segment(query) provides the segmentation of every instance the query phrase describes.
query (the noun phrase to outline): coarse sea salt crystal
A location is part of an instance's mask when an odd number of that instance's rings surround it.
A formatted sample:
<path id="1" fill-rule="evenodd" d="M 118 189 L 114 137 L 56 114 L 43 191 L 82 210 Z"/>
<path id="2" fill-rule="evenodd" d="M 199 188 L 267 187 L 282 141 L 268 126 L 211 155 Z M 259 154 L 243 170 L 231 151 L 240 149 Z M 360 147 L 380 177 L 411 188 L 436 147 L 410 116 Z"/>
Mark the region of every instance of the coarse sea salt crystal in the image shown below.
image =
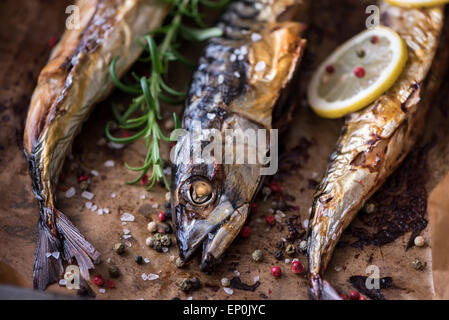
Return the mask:
<path id="1" fill-rule="evenodd" d="M 263 71 L 266 67 L 266 63 L 263 61 L 259 61 L 255 66 L 255 71 Z"/>
<path id="2" fill-rule="evenodd" d="M 93 205 L 91 208 L 91 211 L 94 212 L 98 209 L 98 206 L 97 205 Z"/>
<path id="3" fill-rule="evenodd" d="M 169 249 L 167 247 L 163 247 L 162 250 L 164 253 L 168 252 Z"/>
<path id="4" fill-rule="evenodd" d="M 125 228 L 124 227 L 123 232 L 125 235 L 130 234 L 130 230 Z"/>
<path id="5" fill-rule="evenodd" d="M 133 215 L 129 213 L 124 213 L 121 217 L 121 221 L 128 222 L 133 222 L 135 219 L 134 215 Z"/>
<path id="6" fill-rule="evenodd" d="M 66 198 L 70 198 L 74 196 L 76 193 L 76 189 L 73 187 L 70 188 L 66 191 L 65 196 Z"/>
<path id="7" fill-rule="evenodd" d="M 151 280 L 155 280 L 159 278 L 159 275 L 150 273 L 149 275 L 148 273 L 148 280 L 153 281 Z"/>
<path id="8" fill-rule="evenodd" d="M 141 276 L 141 277 L 144 281 L 148 280 L 148 277 L 144 272 Z"/>
<path id="9" fill-rule="evenodd" d="M 235 73 L 234 71 L 234 76 L 238 78 L 240 78 L 240 73 L 236 71 Z"/>
<path id="10" fill-rule="evenodd" d="M 116 198 L 116 194 L 115 193 L 111 193 L 110 197 L 111 195 L 111 198 Z"/>
<path id="11" fill-rule="evenodd" d="M 99 292 L 103 294 L 107 291 L 106 290 L 102 288 L 98 290 L 100 291 Z"/>
<path id="12" fill-rule="evenodd" d="M 240 272 L 238 270 L 234 270 L 234 273 L 237 277 L 240 276 Z"/>
<path id="13" fill-rule="evenodd" d="M 92 200 L 94 198 L 94 194 L 90 192 L 86 191 L 83 191 L 81 195 L 84 198 L 88 200 Z"/>
<path id="14" fill-rule="evenodd" d="M 107 160 L 104 164 L 105 167 L 113 167 L 115 166 L 115 162 L 112 160 Z"/>
<path id="15" fill-rule="evenodd" d="M 233 62 L 236 60 L 236 55 L 235 54 L 231 54 L 230 57 L 230 61 Z"/>
<path id="16" fill-rule="evenodd" d="M 110 142 L 107 144 L 110 149 L 118 149 L 116 150 L 122 149 L 125 145 L 123 144 L 111 142 Z"/>
<path id="17" fill-rule="evenodd" d="M 145 198 L 146 200 L 146 195 L 144 194 L 143 193 L 140 197 L 140 199 L 144 200 Z"/>
<path id="18" fill-rule="evenodd" d="M 150 261 L 150 259 L 148 258 L 144 258 L 144 262 L 148 264 Z"/>
<path id="19" fill-rule="evenodd" d="M 128 239 L 132 237 L 132 235 L 124 235 L 123 237 L 124 239 Z"/>
<path id="20" fill-rule="evenodd" d="M 159 206 L 159 204 L 158 203 L 154 203 L 152 206 L 153 209 L 154 207 L 156 210 Z"/>
<path id="21" fill-rule="evenodd" d="M 66 286 L 67 281 L 64 279 L 60 279 L 59 281 L 59 285 L 62 286 Z"/>
<path id="22" fill-rule="evenodd" d="M 207 113 L 207 117 L 209 120 L 213 120 L 215 117 L 216 116 L 215 113 Z"/>
<path id="23" fill-rule="evenodd" d="M 107 260 L 108 265 L 111 261 L 111 258 L 109 257 Z"/>
<path id="24" fill-rule="evenodd" d="M 91 170 L 91 172 L 90 173 L 94 176 L 99 176 L 99 172 L 96 170 Z"/>
<path id="25" fill-rule="evenodd" d="M 194 297 L 190 296 L 186 299 L 189 300 L 193 300 L 193 298 Z"/>
<path id="26" fill-rule="evenodd" d="M 85 206 L 87 209 L 91 209 L 92 205 L 93 205 L 92 202 L 87 202 L 86 201 Z"/>
<path id="27" fill-rule="evenodd" d="M 103 209 L 98 209 L 97 214 L 99 215 L 103 215 Z"/>
<path id="28" fill-rule="evenodd" d="M 58 259 L 60 255 L 60 252 L 53 252 L 52 255 L 55 259 Z"/>
<path id="29" fill-rule="evenodd" d="M 258 275 L 253 278 L 254 283 L 258 282 L 260 280 L 260 276 Z"/>
<path id="30" fill-rule="evenodd" d="M 51 254 L 53 253 L 48 252 L 46 254 L 47 259 L 48 258 L 53 255 Z"/>
<path id="31" fill-rule="evenodd" d="M 223 75 L 219 75 L 218 78 L 218 84 L 222 84 L 224 81 L 224 76 Z"/>
<path id="32" fill-rule="evenodd" d="M 290 263 L 290 259 L 285 259 L 285 263 L 287 264 Z"/>
<path id="33" fill-rule="evenodd" d="M 262 39 L 261 35 L 257 33 L 252 33 L 251 36 L 251 40 L 254 42 L 256 42 Z"/>
<path id="34" fill-rule="evenodd" d="M 232 295 L 234 291 L 233 290 L 233 289 L 227 287 L 223 287 L 223 289 L 227 294 Z"/>
<path id="35" fill-rule="evenodd" d="M 103 208 L 103 212 L 107 214 L 111 213 L 109 212 L 111 211 L 107 208 Z"/>

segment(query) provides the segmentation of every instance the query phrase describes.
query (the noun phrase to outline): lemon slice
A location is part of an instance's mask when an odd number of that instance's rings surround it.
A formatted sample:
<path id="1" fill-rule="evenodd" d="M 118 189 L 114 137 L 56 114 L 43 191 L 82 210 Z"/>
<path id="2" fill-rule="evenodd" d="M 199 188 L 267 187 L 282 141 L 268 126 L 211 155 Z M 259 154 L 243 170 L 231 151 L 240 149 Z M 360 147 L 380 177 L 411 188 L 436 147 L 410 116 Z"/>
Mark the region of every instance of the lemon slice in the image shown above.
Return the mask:
<path id="1" fill-rule="evenodd" d="M 440 5 L 444 4 L 449 3 L 449 0 L 384 0 L 394 6 L 406 7 L 410 8 L 415 7 L 423 7 Z"/>
<path id="2" fill-rule="evenodd" d="M 406 63 L 407 57 L 407 49 L 405 43 L 397 33 L 390 28 L 379 26 L 378 27 L 364 31 L 349 40 L 335 50 L 318 68 L 313 75 L 307 90 L 308 101 L 313 110 L 319 115 L 326 118 L 338 118 L 367 106 L 392 86 L 400 75 Z"/>

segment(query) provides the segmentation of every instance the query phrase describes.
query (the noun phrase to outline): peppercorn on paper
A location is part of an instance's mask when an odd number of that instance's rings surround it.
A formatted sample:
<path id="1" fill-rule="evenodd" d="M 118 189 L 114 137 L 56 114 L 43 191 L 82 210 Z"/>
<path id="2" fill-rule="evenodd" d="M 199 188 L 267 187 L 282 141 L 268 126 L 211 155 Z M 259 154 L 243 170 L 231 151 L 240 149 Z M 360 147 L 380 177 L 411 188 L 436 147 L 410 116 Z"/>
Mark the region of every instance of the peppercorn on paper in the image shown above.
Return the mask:
<path id="1" fill-rule="evenodd" d="M 66 160 L 57 193 L 58 206 L 101 253 L 101 261 L 91 273 L 91 278 L 100 274 L 105 280 L 110 279 L 109 270 L 112 265 L 119 267 L 120 275 L 113 279 L 116 288 L 99 287 L 89 280 L 89 284 L 99 299 L 170 299 L 174 297 L 200 299 L 308 299 L 306 272 L 298 275 L 290 271 L 291 261 L 296 257 L 307 267 L 307 259 L 301 252 L 289 257 L 285 252 L 280 261 L 274 258 L 278 242 L 289 237 L 288 221 L 292 221 L 304 240 L 315 185 L 322 177 L 344 120 L 326 120 L 318 117 L 307 106 L 305 100 L 305 84 L 314 67 L 338 45 L 365 27 L 365 7 L 373 1 L 346 0 L 337 6 L 326 0 L 313 1 L 304 22 L 312 29 L 319 25 L 321 31 L 306 33 L 308 51 L 301 65 L 298 79 L 294 84 L 295 97 L 289 96 L 290 113 L 281 114 L 280 121 L 292 116 L 288 128 L 281 131 L 280 168 L 274 180 L 281 183 L 283 191 L 265 198 L 261 193 L 256 201 L 257 207 L 247 219 L 252 232 L 248 238 L 237 238 L 229 248 L 225 257 L 212 274 L 205 274 L 199 271 L 199 259 L 195 259 L 182 268 L 176 268 L 177 247 L 173 245 L 165 252 L 157 252 L 146 245 L 148 221 L 158 221 L 158 212 L 164 210 L 166 190 L 159 185 L 148 192 L 140 185 L 124 185 L 135 176 L 122 164 L 139 165 L 145 156 L 145 147 L 141 141 L 122 148 L 109 144 L 104 133 L 106 122 L 112 118 L 111 103 L 127 103 L 128 96 L 116 90 L 108 99 L 98 105 L 75 141 L 71 155 Z M 449 299 L 449 262 L 447 254 L 449 239 L 449 125 L 448 80 L 438 91 L 437 98 L 432 100 L 424 134 L 398 172 L 371 201 L 372 208 L 364 210 L 343 235 L 324 276 L 339 292 L 347 294 L 354 289 L 349 282 L 350 276 L 369 276 L 376 272 L 379 278 L 392 277 L 393 286 L 380 290 L 386 299 Z M 39 73 L 51 51 L 51 44 L 64 32 L 65 9 L 71 2 L 23 1 L 1 2 L 0 12 L 7 12 L 2 19 L 0 61 L 2 72 L 0 76 L 0 283 L 31 287 L 38 210 L 31 188 L 27 164 L 23 155 L 22 132 L 30 97 Z M 419 227 L 424 223 L 419 215 L 424 204 L 423 217 L 430 223 L 415 234 L 424 237 L 424 247 L 409 246 L 412 230 L 408 231 L 383 246 L 371 245 L 366 237 L 361 240 L 360 235 L 374 235 L 376 225 L 370 219 L 370 210 L 388 210 L 391 201 L 391 221 L 383 222 L 384 227 L 389 224 L 414 223 Z M 180 291 L 178 285 L 183 278 L 199 277 L 202 288 L 187 293 Z M 181 86 L 190 82 L 191 73 L 180 67 L 171 71 L 171 77 Z M 81 172 L 90 176 L 89 191 L 94 195 L 91 200 L 82 197 L 78 178 Z M 223 278 L 237 278 L 252 288 L 237 285 L 225 290 L 221 283 Z M 55 284 L 47 289 L 51 292 L 74 295 L 75 291 Z M 200 54 L 198 46 L 186 47 L 185 51 L 194 59 Z M 112 249 L 120 240 L 125 244 L 125 252 L 119 255 Z M 251 259 L 254 250 L 262 250 L 263 260 L 257 263 Z M 269 271 L 273 265 L 281 267 L 282 275 L 277 279 Z M 279 210 L 274 227 L 267 224 L 266 217 L 274 214 Z M 168 128 L 171 113 L 176 108 L 170 108 L 163 116 Z M 167 163 L 169 147 L 165 145 L 162 151 Z M 144 257 L 141 265 L 134 262 L 137 255 Z M 391 200 L 393 192 L 397 192 L 397 203 Z M 422 264 L 419 270 L 415 268 L 417 258 Z M 399 211 L 405 215 L 402 219 L 396 215 Z M 449 79 L 449 72 L 444 72 L 444 79 Z M 295 248 L 302 239 L 295 239 Z M 406 210 L 413 211 L 413 215 L 407 215 Z M 399 185 L 407 180 L 410 185 Z"/>

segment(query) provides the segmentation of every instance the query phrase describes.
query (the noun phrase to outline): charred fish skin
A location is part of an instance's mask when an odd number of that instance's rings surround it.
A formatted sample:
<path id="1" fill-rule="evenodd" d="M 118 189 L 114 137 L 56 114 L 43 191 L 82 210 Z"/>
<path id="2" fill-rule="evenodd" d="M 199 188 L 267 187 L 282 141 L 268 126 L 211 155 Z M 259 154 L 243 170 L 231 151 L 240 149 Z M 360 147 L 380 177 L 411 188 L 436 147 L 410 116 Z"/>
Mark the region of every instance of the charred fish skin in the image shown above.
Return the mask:
<path id="1" fill-rule="evenodd" d="M 56 282 L 63 272 L 62 261 L 70 263 L 74 257 L 79 266 L 82 277 L 89 279 L 89 269 L 93 268 L 93 263 L 99 259 L 100 254 L 84 237 L 62 212 L 56 209 L 54 190 L 66 155 L 69 151 L 76 135 L 92 110 L 94 105 L 105 97 L 114 87 L 109 74 L 109 65 L 114 57 L 119 56 L 116 73 L 121 76 L 143 51 L 136 39 L 160 25 L 165 16 L 167 9 L 166 5 L 151 0 L 79 0 L 76 4 L 80 9 L 80 28 L 67 30 L 51 54 L 49 61 L 40 74 L 37 86 L 33 93 L 27 117 L 24 136 L 25 155 L 29 165 L 33 192 L 38 200 L 40 213 L 38 228 L 33 277 L 34 287 L 43 290 L 51 283 Z"/>
<path id="2" fill-rule="evenodd" d="M 201 128 L 217 132 L 225 145 L 225 130 L 229 129 L 246 131 L 248 129 L 256 130 L 271 127 L 271 114 L 281 91 L 287 84 L 301 56 L 305 42 L 299 35 L 302 30 L 301 24 L 291 21 L 278 22 L 277 17 L 298 2 L 293 0 L 269 1 L 254 0 L 232 2 L 217 25 L 223 30 L 223 37 L 211 39 L 206 46 L 200 59 L 198 69 L 194 74 L 186 104 L 183 119 L 183 127 L 191 136 L 195 136 L 195 128 L 200 124 Z M 201 269 L 206 272 L 220 259 L 226 249 L 239 233 L 248 215 L 250 204 L 259 187 L 262 178 L 260 174 L 261 164 L 224 164 L 223 155 L 214 154 L 214 160 L 206 163 L 197 162 L 187 138 L 188 134 L 179 138 L 174 150 L 171 208 L 181 258 L 188 261 L 199 247 L 203 246 Z M 244 147 L 248 154 L 258 153 L 256 146 L 246 143 Z M 211 143 L 203 142 L 202 147 L 207 148 Z M 267 149 L 261 151 L 266 154 Z"/>
<path id="3" fill-rule="evenodd" d="M 423 86 L 436 52 L 442 30 L 444 17 L 442 6 L 424 9 L 403 9 L 380 2 L 381 23 L 392 28 L 399 33 L 407 45 L 409 58 L 403 73 L 394 85 L 386 93 L 365 109 L 348 116 L 337 144 L 336 150 L 332 153 L 326 173 L 315 193 L 311 214 L 311 221 L 308 240 L 309 278 L 309 293 L 312 299 L 339 299 L 338 294 L 322 277 L 331 258 L 334 249 L 343 231 L 350 223 L 364 204 L 403 160 L 421 134 L 429 104 L 421 100 L 424 93 Z M 434 91 L 431 84 L 426 84 L 427 91 Z M 426 94 L 425 99 L 431 99 L 430 92 Z"/>

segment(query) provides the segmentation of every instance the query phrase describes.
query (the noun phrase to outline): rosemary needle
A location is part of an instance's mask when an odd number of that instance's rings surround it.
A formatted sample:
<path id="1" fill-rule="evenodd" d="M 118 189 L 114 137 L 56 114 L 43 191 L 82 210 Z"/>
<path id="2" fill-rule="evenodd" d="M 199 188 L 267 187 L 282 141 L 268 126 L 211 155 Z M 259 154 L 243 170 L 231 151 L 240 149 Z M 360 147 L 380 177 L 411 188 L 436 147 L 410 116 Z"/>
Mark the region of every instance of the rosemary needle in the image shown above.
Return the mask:
<path id="1" fill-rule="evenodd" d="M 164 173 L 164 166 L 160 153 L 161 140 L 171 142 L 170 138 L 164 135 L 158 123 L 161 119 L 160 101 L 177 106 L 184 101 L 186 93 L 171 88 L 164 79 L 170 63 L 174 61 L 178 61 L 190 67 L 195 65 L 176 49 L 179 45 L 178 36 L 189 41 L 201 41 L 220 36 L 222 32 L 218 27 L 207 28 L 201 16 L 199 5 L 214 8 L 221 8 L 228 4 L 230 0 L 213 1 L 209 0 L 159 0 L 170 4 L 171 10 L 171 19 L 164 25 L 154 31 L 147 34 L 143 39 L 138 40 L 149 55 L 139 61 L 150 62 L 150 74 L 148 78 L 144 76 L 140 77 L 132 72 L 132 76 L 137 83 L 130 85 L 123 83 L 116 75 L 115 66 L 119 57 L 115 57 L 110 65 L 110 71 L 111 79 L 118 89 L 135 96 L 125 112 L 121 113 L 114 104 L 112 108 L 115 121 L 109 121 L 106 125 L 105 131 L 109 140 L 116 143 L 127 144 L 143 138 L 147 149 L 145 159 L 142 166 L 138 167 L 131 166 L 125 162 L 125 166 L 130 170 L 139 173 L 137 178 L 126 184 L 134 184 L 140 181 L 151 168 L 151 175 L 148 180 L 147 190 L 151 189 L 161 178 L 166 188 L 171 189 Z M 133 130 L 134 134 L 130 136 L 118 138 L 113 136 L 110 131 L 113 124 L 117 124 L 119 129 Z M 187 26 L 182 23 L 184 17 L 190 18 L 197 24 L 198 28 Z M 175 128 L 180 128 L 180 119 L 173 113 Z M 155 40 L 155 35 L 163 35 L 162 40 L 158 45 Z"/>

